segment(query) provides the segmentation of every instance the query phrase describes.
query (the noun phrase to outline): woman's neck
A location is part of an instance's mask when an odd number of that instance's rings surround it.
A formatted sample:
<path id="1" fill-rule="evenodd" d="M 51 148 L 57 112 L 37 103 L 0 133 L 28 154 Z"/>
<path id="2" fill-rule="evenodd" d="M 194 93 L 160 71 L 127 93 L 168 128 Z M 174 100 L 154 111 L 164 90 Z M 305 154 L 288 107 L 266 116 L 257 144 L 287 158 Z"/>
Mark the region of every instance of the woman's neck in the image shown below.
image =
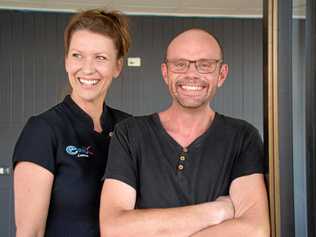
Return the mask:
<path id="1" fill-rule="evenodd" d="M 84 111 L 89 115 L 93 122 L 94 128 L 94 130 L 98 132 L 102 132 L 101 119 L 100 121 L 101 117 L 103 110 L 104 99 L 102 102 L 101 100 L 97 101 L 90 101 L 84 100 L 80 98 L 74 97 L 76 96 L 71 95 L 71 97 L 76 104 Z"/>

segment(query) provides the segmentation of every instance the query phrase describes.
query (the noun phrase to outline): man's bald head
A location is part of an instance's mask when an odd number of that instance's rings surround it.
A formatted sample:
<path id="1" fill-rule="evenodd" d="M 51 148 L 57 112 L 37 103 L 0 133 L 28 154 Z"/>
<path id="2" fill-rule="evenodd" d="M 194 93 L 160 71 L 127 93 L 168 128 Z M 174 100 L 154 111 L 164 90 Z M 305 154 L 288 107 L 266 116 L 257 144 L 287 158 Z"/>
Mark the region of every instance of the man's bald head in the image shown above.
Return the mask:
<path id="1" fill-rule="evenodd" d="M 223 59 L 223 51 L 222 47 L 217 38 L 206 31 L 201 29 L 194 28 L 183 32 L 176 36 L 170 43 L 167 49 L 166 54 L 166 59 L 171 58 L 169 57 L 174 57 L 174 52 L 182 51 L 186 51 L 194 57 L 194 53 L 198 53 L 198 51 L 202 51 L 210 53 L 212 58 L 217 59 Z"/>

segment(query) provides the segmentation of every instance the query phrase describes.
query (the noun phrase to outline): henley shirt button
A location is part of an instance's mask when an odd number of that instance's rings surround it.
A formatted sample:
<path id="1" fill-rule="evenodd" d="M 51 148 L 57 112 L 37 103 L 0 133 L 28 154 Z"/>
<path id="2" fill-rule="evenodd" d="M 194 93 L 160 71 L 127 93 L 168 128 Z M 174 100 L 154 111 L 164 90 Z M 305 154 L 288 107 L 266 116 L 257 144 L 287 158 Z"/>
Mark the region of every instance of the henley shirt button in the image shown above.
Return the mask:
<path id="1" fill-rule="evenodd" d="M 184 168 L 185 167 L 181 164 L 179 165 L 178 166 L 178 170 L 183 170 Z"/>
<path id="2" fill-rule="evenodd" d="M 109 137 L 111 137 L 113 136 L 113 132 L 109 132 L 108 136 L 109 134 Z"/>
<path id="3" fill-rule="evenodd" d="M 185 156 L 181 155 L 183 156 L 180 156 L 180 160 L 183 161 L 185 161 L 186 157 L 185 159 Z"/>

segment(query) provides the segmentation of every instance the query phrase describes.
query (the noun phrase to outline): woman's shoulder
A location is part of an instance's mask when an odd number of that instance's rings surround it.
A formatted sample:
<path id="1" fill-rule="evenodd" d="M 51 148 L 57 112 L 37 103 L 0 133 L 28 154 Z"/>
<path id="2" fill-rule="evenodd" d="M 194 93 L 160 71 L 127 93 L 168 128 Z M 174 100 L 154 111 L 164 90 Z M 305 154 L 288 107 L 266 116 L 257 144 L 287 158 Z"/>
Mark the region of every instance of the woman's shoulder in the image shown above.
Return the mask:
<path id="1" fill-rule="evenodd" d="M 27 120 L 25 127 L 27 127 L 32 130 L 36 130 L 40 129 L 45 130 L 54 130 L 54 127 L 58 127 L 61 125 L 65 125 L 65 121 L 64 116 L 65 118 L 66 114 L 63 108 L 62 103 L 60 103 L 56 105 L 43 112 L 40 113 L 32 116 Z"/>

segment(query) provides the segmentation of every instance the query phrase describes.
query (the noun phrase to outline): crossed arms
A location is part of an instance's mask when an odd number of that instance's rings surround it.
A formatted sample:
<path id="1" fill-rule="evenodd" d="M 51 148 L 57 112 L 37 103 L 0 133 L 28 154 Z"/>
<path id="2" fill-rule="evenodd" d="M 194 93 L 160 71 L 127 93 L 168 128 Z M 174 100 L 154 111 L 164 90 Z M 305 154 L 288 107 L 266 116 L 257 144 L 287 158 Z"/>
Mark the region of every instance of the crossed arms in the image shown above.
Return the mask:
<path id="1" fill-rule="evenodd" d="M 130 186 L 120 181 L 112 179 L 107 179 L 104 183 L 101 197 L 100 218 L 101 237 L 137 237 L 142 236 L 151 237 L 162 236 L 175 237 L 197 237 L 210 236 L 214 237 L 218 236 L 225 237 L 233 236 L 254 237 L 268 237 L 270 233 L 269 223 L 268 203 L 263 174 L 252 174 L 254 175 L 243 176 L 236 179 L 231 183 L 229 197 L 222 197 L 212 202 L 182 207 L 161 209 L 135 209 L 136 195 L 136 191 Z"/>

